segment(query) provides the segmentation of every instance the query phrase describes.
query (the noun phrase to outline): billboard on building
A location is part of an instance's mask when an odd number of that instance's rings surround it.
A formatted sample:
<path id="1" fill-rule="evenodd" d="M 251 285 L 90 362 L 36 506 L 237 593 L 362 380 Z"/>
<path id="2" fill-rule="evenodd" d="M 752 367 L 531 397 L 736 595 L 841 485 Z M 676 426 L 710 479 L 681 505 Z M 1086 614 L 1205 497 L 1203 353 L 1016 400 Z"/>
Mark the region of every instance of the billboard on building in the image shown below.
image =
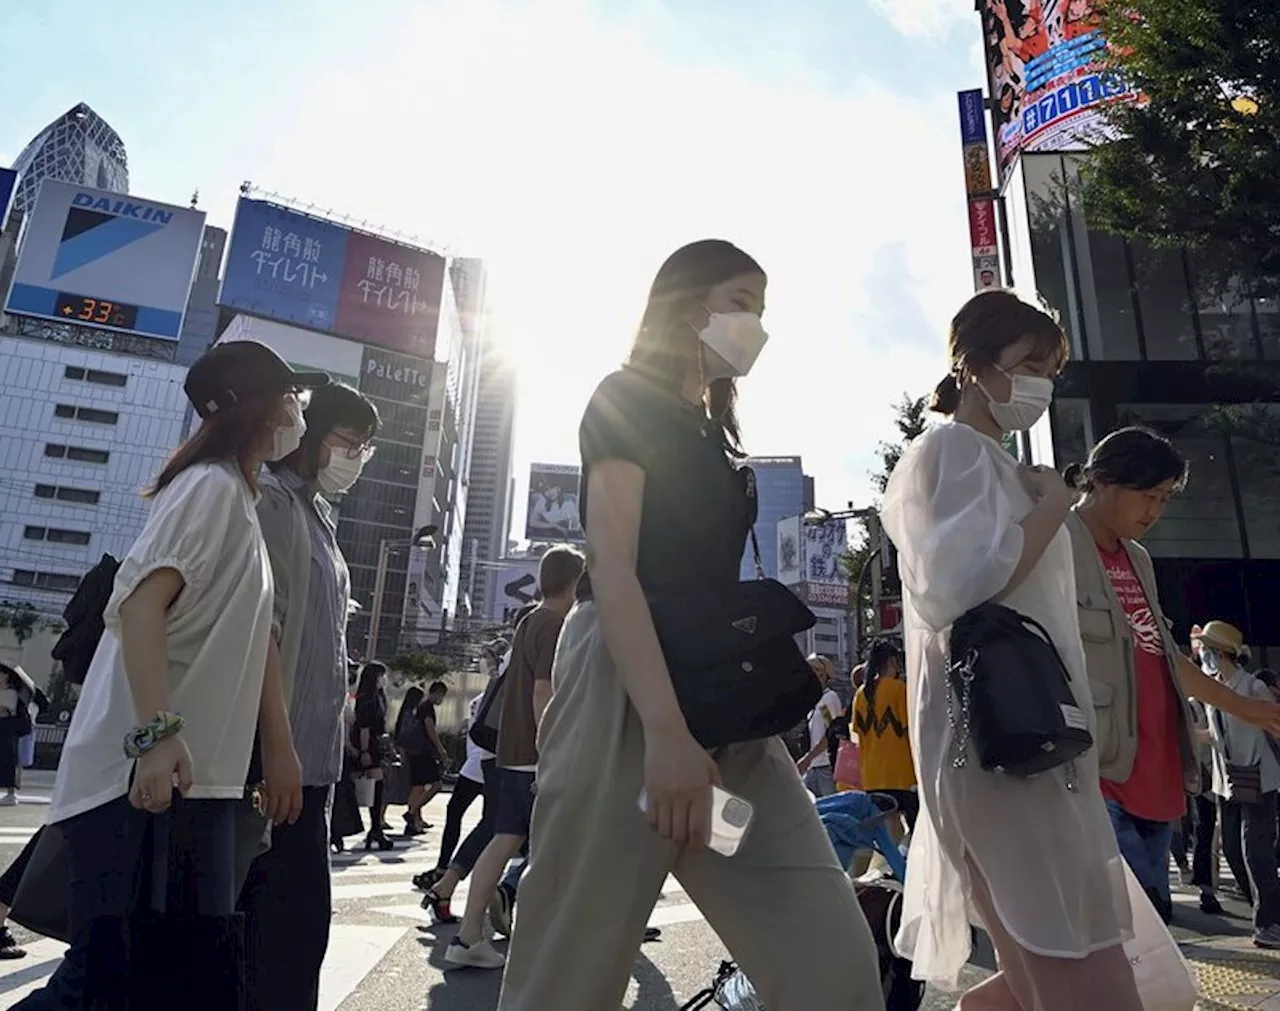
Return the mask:
<path id="1" fill-rule="evenodd" d="M 843 569 L 842 559 L 848 547 L 846 524 L 844 520 L 829 520 L 823 523 L 803 526 L 803 553 L 804 577 L 809 604 L 839 607 L 848 607 L 849 581 Z"/>
<path id="2" fill-rule="evenodd" d="M 537 580 L 538 558 L 516 560 L 508 558 L 500 568 L 493 570 L 490 580 L 490 604 L 487 616 L 492 620 L 509 624 L 521 608 L 534 601 L 537 595 Z"/>
<path id="3" fill-rule="evenodd" d="M 525 536 L 529 541 L 546 542 L 582 542 L 585 538 L 579 515 L 580 466 L 533 463 L 530 469 L 529 494 Z"/>
<path id="4" fill-rule="evenodd" d="M 433 359 L 444 280 L 445 259 L 434 252 L 395 243 L 264 201 L 242 198 L 239 203 L 219 300 L 222 306 L 311 328 L 402 353 Z"/>
<path id="5" fill-rule="evenodd" d="M 976 292 L 998 287 L 1000 283 L 997 230 L 986 125 L 985 104 L 981 89 L 959 92 L 958 99 L 965 186 L 969 212 L 972 264 Z"/>
<path id="6" fill-rule="evenodd" d="M 797 515 L 779 520 L 776 525 L 777 539 L 777 557 L 778 581 L 787 586 L 794 586 L 804 582 L 803 543 L 801 539 L 802 525 L 802 517 Z"/>
<path id="7" fill-rule="evenodd" d="M 200 251 L 205 215 L 200 211 L 45 179 L 29 218 L 6 305 L 7 312 L 178 341 Z"/>
<path id="8" fill-rule="evenodd" d="M 0 168 L 0 230 L 3 230 L 7 223 L 7 216 L 17 188 L 18 174 L 16 170 L 5 168 Z"/>
<path id="9" fill-rule="evenodd" d="M 1092 0 L 980 0 L 987 65 L 994 108 L 997 159 L 1003 181 L 1018 152 L 1079 151 L 1115 136 L 1099 110 L 1109 102 L 1138 100 L 1139 94 L 1123 75 L 1104 67 L 1108 45 L 1099 28 L 1099 19 Z"/>

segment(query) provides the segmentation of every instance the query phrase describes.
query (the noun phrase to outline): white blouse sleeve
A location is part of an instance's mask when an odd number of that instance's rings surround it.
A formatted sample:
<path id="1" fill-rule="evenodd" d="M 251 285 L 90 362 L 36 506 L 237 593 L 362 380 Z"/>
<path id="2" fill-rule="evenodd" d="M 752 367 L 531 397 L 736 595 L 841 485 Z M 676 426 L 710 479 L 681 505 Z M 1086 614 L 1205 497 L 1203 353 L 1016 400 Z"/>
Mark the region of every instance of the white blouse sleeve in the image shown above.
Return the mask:
<path id="1" fill-rule="evenodd" d="M 942 631 L 968 610 L 997 596 L 1007 585 L 1021 557 L 1025 537 L 1012 501 L 1002 486 L 997 468 L 979 434 L 959 424 L 938 427 L 916 440 L 893 471 L 881 515 L 884 528 L 897 549 L 900 575 L 917 617 L 931 631 Z"/>
<path id="2" fill-rule="evenodd" d="M 122 562 L 104 616 L 107 627 L 118 628 L 120 606 L 150 574 L 162 569 L 173 569 L 182 576 L 184 587 L 170 614 L 177 614 L 200 595 L 226 545 L 235 510 L 242 509 L 242 491 L 237 486 L 238 477 L 220 466 L 197 466 L 181 473 L 154 498 L 148 519 L 140 535 Z"/>

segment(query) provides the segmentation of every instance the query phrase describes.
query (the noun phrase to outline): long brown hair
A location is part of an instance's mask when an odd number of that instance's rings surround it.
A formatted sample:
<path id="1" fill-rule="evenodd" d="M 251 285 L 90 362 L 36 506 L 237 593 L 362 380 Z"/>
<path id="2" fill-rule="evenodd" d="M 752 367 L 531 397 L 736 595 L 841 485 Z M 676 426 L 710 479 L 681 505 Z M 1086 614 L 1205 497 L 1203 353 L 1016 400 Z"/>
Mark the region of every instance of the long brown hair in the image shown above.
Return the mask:
<path id="1" fill-rule="evenodd" d="M 251 464 L 255 455 L 260 449 L 262 441 L 277 423 L 284 394 L 271 394 L 240 402 L 228 410 L 214 414 L 204 420 L 196 431 L 174 451 L 151 487 L 144 492 L 144 497 L 153 498 L 189 467 L 208 462 L 236 460 L 248 485 L 256 495 L 258 488 L 256 469 Z"/>
<path id="2" fill-rule="evenodd" d="M 629 365 L 647 374 L 659 385 L 673 393 L 678 393 L 690 365 L 700 352 L 699 343 L 688 322 L 690 314 L 715 286 L 742 276 L 765 276 L 765 272 L 755 260 L 733 244 L 723 240 L 701 240 L 678 249 L 661 266 L 652 284 L 647 303 L 628 361 Z M 734 455 L 743 456 L 736 410 L 737 388 L 734 379 L 717 379 L 710 384 L 706 394 L 706 407 L 711 424 L 716 429 L 725 448 Z"/>
<path id="3" fill-rule="evenodd" d="M 953 319 L 950 330 L 948 348 L 951 370 L 935 389 L 930 404 L 931 411 L 952 416 L 960 406 L 962 390 L 962 375 L 993 366 L 1006 348 L 1025 338 L 1031 338 L 1046 359 L 1055 358 L 1058 366 L 1065 364 L 1070 354 L 1070 344 L 1062 328 L 1051 316 L 1007 291 L 994 290 L 980 293 L 968 300 Z"/>

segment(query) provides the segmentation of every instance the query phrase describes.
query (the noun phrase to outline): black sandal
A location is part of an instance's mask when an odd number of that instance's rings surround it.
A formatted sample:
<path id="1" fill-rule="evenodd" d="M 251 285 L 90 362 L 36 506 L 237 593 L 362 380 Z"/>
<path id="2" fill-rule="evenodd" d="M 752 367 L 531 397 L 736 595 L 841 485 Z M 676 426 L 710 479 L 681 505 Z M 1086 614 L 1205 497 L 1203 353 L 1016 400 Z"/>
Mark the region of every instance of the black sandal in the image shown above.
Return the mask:
<path id="1" fill-rule="evenodd" d="M 450 899 L 439 896 L 433 888 L 429 888 L 421 901 L 421 908 L 430 909 L 437 924 L 452 925 L 459 923 L 459 918 L 452 914 L 450 906 Z"/>

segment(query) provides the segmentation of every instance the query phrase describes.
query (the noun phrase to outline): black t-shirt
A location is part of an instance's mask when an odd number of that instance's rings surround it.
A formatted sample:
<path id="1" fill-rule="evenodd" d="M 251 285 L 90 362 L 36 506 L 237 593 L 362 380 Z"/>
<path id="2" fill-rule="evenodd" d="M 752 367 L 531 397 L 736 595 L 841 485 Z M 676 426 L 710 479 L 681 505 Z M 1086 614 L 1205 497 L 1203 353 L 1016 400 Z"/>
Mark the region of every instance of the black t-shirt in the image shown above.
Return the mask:
<path id="1" fill-rule="evenodd" d="M 587 528 L 589 475 L 593 464 L 616 458 L 636 464 L 646 473 L 638 544 L 637 575 L 646 594 L 679 593 L 718 588 L 738 582 L 744 545 L 755 516 L 755 500 L 748 490 L 750 470 L 736 467 L 714 429 L 704 434 L 704 412 L 663 390 L 636 371 L 625 368 L 604 378 L 588 404 L 579 430 L 582 476 L 579 496 L 582 525 Z M 584 575 L 579 585 L 579 598 L 591 596 L 589 576 Z"/>
<path id="2" fill-rule="evenodd" d="M 436 722 L 437 708 L 435 704 L 425 697 L 417 707 L 415 715 L 419 721 L 425 723 L 429 721 L 433 726 Z"/>

